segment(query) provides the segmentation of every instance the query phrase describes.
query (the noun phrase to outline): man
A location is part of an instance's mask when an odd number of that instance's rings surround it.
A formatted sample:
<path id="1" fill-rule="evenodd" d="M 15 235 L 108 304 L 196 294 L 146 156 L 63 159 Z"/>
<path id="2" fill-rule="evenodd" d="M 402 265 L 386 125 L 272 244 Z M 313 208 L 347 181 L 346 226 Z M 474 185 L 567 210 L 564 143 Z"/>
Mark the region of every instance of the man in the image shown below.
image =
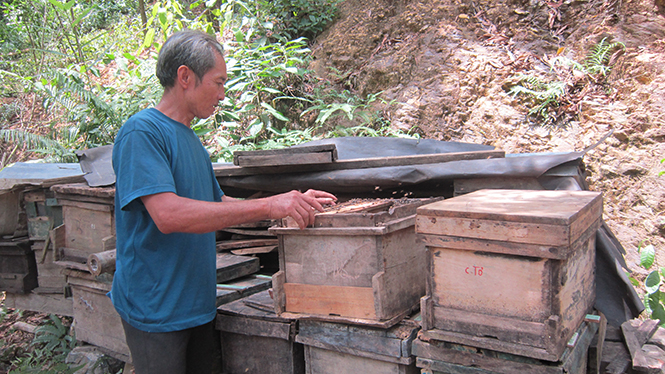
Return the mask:
<path id="1" fill-rule="evenodd" d="M 127 342 L 137 374 L 194 373 L 210 374 L 213 354 L 213 321 L 215 317 L 216 252 L 214 231 L 230 226 L 253 221 L 291 217 L 303 228 L 313 223 L 315 211 L 336 200 L 332 194 L 314 190 L 301 193 L 296 191 L 257 200 L 236 200 L 224 195 L 215 178 L 209 156 L 190 126 L 193 119 L 210 117 L 224 96 L 224 86 L 227 76 L 222 47 L 213 36 L 199 32 L 186 30 L 174 34 L 166 41 L 159 53 L 156 74 L 164 88 L 164 94 L 157 106 L 137 113 L 124 124 L 116 138 L 113 155 L 113 165 L 116 175 L 116 210 L 117 254 L 115 275 L 110 297 L 123 322 Z"/>

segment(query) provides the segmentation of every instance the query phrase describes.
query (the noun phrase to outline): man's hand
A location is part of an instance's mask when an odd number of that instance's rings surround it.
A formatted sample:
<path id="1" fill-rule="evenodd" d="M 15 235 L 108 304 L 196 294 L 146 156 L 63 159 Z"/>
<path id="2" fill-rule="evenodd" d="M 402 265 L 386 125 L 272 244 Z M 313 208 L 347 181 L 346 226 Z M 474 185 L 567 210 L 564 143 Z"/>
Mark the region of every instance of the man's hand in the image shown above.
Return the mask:
<path id="1" fill-rule="evenodd" d="M 316 211 L 323 212 L 323 205 L 327 205 L 334 204 L 337 199 L 335 196 L 327 192 L 310 189 L 304 193 L 297 191 L 293 191 L 268 198 L 270 203 L 269 218 L 274 219 L 279 219 L 287 217 L 293 218 L 301 229 L 313 224 Z"/>

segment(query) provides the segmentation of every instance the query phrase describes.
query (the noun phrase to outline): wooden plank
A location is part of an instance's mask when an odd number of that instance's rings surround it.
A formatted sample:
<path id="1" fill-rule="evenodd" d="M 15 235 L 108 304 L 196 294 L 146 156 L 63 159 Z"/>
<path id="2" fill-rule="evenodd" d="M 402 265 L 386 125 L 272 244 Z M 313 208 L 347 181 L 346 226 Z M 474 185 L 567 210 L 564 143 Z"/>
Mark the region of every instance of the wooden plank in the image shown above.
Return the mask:
<path id="1" fill-rule="evenodd" d="M 303 313 L 318 315 L 334 315 L 365 319 L 377 318 L 374 306 L 373 291 L 372 287 L 354 287 L 284 283 L 284 290 L 286 297 L 286 312 Z"/>
<path id="2" fill-rule="evenodd" d="M 256 236 L 257 237 L 266 237 L 275 236 L 265 229 L 251 229 L 231 228 L 225 228 L 221 230 L 225 232 L 252 237 Z"/>
<path id="3" fill-rule="evenodd" d="M 98 211 L 103 212 L 113 212 L 114 208 L 113 204 L 102 204 L 91 202 L 85 202 L 77 200 L 73 200 L 61 199 L 61 205 L 64 207 L 73 207 L 82 209 Z"/>
<path id="4" fill-rule="evenodd" d="M 512 190 L 493 190 L 489 189 L 478 191 L 437 202 L 418 208 L 418 214 L 433 217 L 451 217 L 484 220 L 493 220 L 511 222 L 536 223 L 555 225 L 569 225 L 585 212 L 590 212 L 602 203 L 601 193 L 589 191 L 548 191 Z"/>
<path id="5" fill-rule="evenodd" d="M 413 342 L 413 352 L 418 358 L 418 366 L 424 369 L 435 370 L 442 370 L 447 373 L 478 373 L 511 374 L 515 373 L 552 374 L 574 373 L 579 374 L 586 373 L 587 352 L 592 339 L 598 329 L 597 325 L 582 324 L 576 331 L 579 338 L 574 346 L 565 350 L 560 361 L 548 362 L 514 353 L 504 353 L 500 351 L 477 348 L 477 346 L 434 340 L 428 342 L 418 339 Z"/>
<path id="6" fill-rule="evenodd" d="M 379 270 L 380 265 L 377 253 L 377 236 L 342 236 L 284 235 L 282 239 L 285 250 L 284 257 L 284 267 L 280 267 L 286 272 L 286 282 L 315 285 L 362 287 L 372 288 L 372 279 Z"/>
<path id="7" fill-rule="evenodd" d="M 430 280 L 432 298 L 436 307 L 450 308 L 493 316 L 500 316 L 518 318 L 526 321 L 541 322 L 547 319 L 552 313 L 549 289 L 552 275 L 551 260 L 478 252 L 451 250 L 444 248 L 431 247 L 433 273 Z"/>
<path id="8" fill-rule="evenodd" d="M 255 275 L 246 276 L 223 284 L 217 284 L 216 307 L 237 300 L 262 291 L 269 289 L 271 285 L 271 277 L 263 275 Z"/>
<path id="9" fill-rule="evenodd" d="M 418 331 L 417 327 L 399 324 L 389 329 L 377 329 L 368 327 L 306 320 L 300 320 L 297 342 L 321 348 L 348 353 L 359 356 L 376 358 L 380 356 L 384 359 L 391 357 L 396 359 L 405 358 L 407 361 L 393 361 L 407 364 L 411 363 L 410 346 Z M 403 346 L 403 342 L 408 346 L 406 350 Z M 368 352 L 374 355 L 363 355 Z"/>
<path id="10" fill-rule="evenodd" d="M 74 195 L 96 197 L 100 198 L 113 199 L 115 195 L 115 187 L 91 187 L 86 184 L 88 183 L 72 183 L 70 184 L 58 184 L 51 187 L 50 189 L 57 194 L 63 195 Z"/>
<path id="11" fill-rule="evenodd" d="M 73 310 L 72 298 L 66 298 L 62 293 L 58 294 L 41 294 L 33 293 L 25 294 L 5 293 L 5 298 L 3 302 L 5 307 L 48 314 L 54 314 L 72 317 L 74 315 Z"/>
<path id="12" fill-rule="evenodd" d="M 80 206 L 69 206 L 63 205 L 63 212 L 65 231 L 66 247 L 84 250 L 89 254 L 102 251 L 104 248 L 104 239 L 115 234 L 114 219 L 112 211 L 88 209 Z"/>
<path id="13" fill-rule="evenodd" d="M 336 144 L 324 144 L 320 145 L 298 146 L 278 149 L 246 151 L 234 151 L 234 164 L 239 165 L 237 159 L 244 157 L 251 158 L 249 157 L 264 156 L 275 156 L 308 155 L 319 153 L 330 154 L 335 160 L 337 159 Z"/>
<path id="14" fill-rule="evenodd" d="M 435 329 L 421 332 L 422 339 L 429 340 L 439 340 L 482 348 L 518 355 L 554 362 L 559 360 L 561 352 L 553 353 L 548 352 L 545 348 L 536 347 L 529 345 L 515 343 L 502 341 L 492 337 L 488 337 L 474 336 L 462 333 Z M 526 340 L 530 337 L 522 337 L 521 340 Z M 530 338 L 533 339 L 536 335 L 531 335 Z M 561 350 L 562 352 L 565 347 L 565 343 Z M 516 338 L 512 340 L 517 340 L 520 338 Z"/>
<path id="15" fill-rule="evenodd" d="M 277 166 L 296 165 L 299 167 L 303 165 L 310 165 L 327 164 L 335 162 L 331 153 L 316 152 L 318 153 L 300 154 L 294 154 L 272 155 L 258 156 L 254 155 L 250 156 L 240 156 L 234 157 L 234 164 L 235 164 L 241 167 L 262 167 Z"/>
<path id="16" fill-rule="evenodd" d="M 371 373 L 394 374 L 416 374 L 421 372 L 415 367 L 415 363 L 407 364 L 406 365 L 400 362 L 391 362 L 395 360 L 382 360 L 375 358 L 369 358 L 346 353 L 329 350 L 306 344 L 305 348 L 306 374 L 327 374 L 350 373 Z"/>
<path id="17" fill-rule="evenodd" d="M 267 337 L 221 332 L 222 373 L 268 373 L 301 374 L 305 372 L 304 348 L 301 344 L 297 344 L 292 341 Z"/>
<path id="18" fill-rule="evenodd" d="M 644 322 L 637 320 L 630 320 L 622 323 L 621 327 L 626 345 L 632 359 L 632 367 L 637 370 L 650 373 L 655 372 L 660 372 L 663 366 L 662 355 L 659 363 L 646 354 L 649 352 L 656 353 L 661 350 L 658 347 L 643 349 L 643 346 L 648 340 L 658 327 L 658 321 L 651 320 Z"/>
<path id="19" fill-rule="evenodd" d="M 93 282 L 89 282 L 86 284 L 93 287 L 84 286 L 79 282 L 71 282 L 76 278 L 72 277 L 69 279 L 72 285 L 74 317 L 76 321 L 76 335 L 78 340 L 84 341 L 94 345 L 100 346 L 125 355 L 129 356 L 129 350 L 125 342 L 124 333 L 120 317 L 115 310 L 110 299 L 106 295 L 107 291 L 104 285 L 99 286 Z"/>
<path id="20" fill-rule="evenodd" d="M 275 238 L 276 239 L 261 239 L 239 240 L 231 240 L 221 241 L 217 242 L 216 246 L 216 250 L 219 252 L 232 249 L 237 249 L 253 247 L 272 246 L 277 246 L 279 241 Z"/>
<path id="21" fill-rule="evenodd" d="M 628 373 L 631 368 L 631 357 L 626 347 L 623 342 L 606 341 L 604 345 L 603 354 L 601 360 L 601 366 L 605 366 L 605 370 L 604 373 L 611 374 L 621 374 Z"/>
<path id="22" fill-rule="evenodd" d="M 496 158 L 501 158 L 505 157 L 505 152 L 498 150 L 491 150 L 487 151 L 457 152 L 448 153 L 419 155 L 412 155 L 389 157 L 384 157 L 338 160 L 330 164 L 280 166 L 265 168 L 258 167 L 252 168 L 244 168 L 236 166 L 231 166 L 223 164 L 214 164 L 213 167 L 216 177 L 227 177 L 247 175 L 266 174 L 272 174 L 290 172 L 328 171 L 385 167 L 433 164 L 456 161 Z"/>
<path id="23" fill-rule="evenodd" d="M 216 257 L 217 283 L 224 283 L 228 281 L 236 279 L 258 272 L 260 269 L 259 259 L 255 257 L 243 256 L 239 256 L 228 253 L 218 253 Z"/>
<path id="24" fill-rule="evenodd" d="M 455 217 L 435 217 L 424 214 L 416 216 L 416 231 L 420 234 L 454 236 L 508 242 L 555 246 L 569 246 L 570 229 L 567 225 L 561 225 L 540 223 L 514 222 L 498 220 Z"/>
<path id="25" fill-rule="evenodd" d="M 272 252 L 276 251 L 278 246 L 276 245 L 270 245 L 272 246 L 253 247 L 231 250 L 231 253 L 235 255 L 244 255 L 263 254 Z"/>

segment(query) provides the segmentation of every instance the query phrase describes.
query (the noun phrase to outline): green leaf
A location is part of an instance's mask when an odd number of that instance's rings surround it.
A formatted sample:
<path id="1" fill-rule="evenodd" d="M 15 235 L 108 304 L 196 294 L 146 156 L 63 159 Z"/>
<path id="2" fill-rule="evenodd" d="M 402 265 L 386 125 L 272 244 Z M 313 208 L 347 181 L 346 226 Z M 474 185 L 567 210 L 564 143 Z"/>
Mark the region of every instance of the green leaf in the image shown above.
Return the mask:
<path id="1" fill-rule="evenodd" d="M 656 271 L 652 271 L 647 277 L 645 280 L 645 289 L 648 294 L 653 294 L 659 291 L 659 288 L 662 282 L 658 272 Z"/>
<path id="2" fill-rule="evenodd" d="M 78 16 L 75 20 L 72 25 L 75 26 L 76 26 L 93 10 L 92 8 L 88 8 Z"/>
<path id="3" fill-rule="evenodd" d="M 49 0 L 50 3 L 54 6 L 63 11 L 65 11 L 65 5 L 62 3 L 56 0 Z"/>
<path id="4" fill-rule="evenodd" d="M 255 123 L 253 124 L 247 129 L 249 133 L 252 138 L 256 137 L 263 129 L 264 126 L 262 122 L 260 121 L 255 121 Z"/>
<path id="5" fill-rule="evenodd" d="M 278 111 L 270 105 L 262 102 L 260 105 L 276 118 L 282 121 L 288 122 L 289 120 L 288 118 L 284 116 L 281 112 Z"/>
<path id="6" fill-rule="evenodd" d="M 655 250 L 654 246 L 650 244 L 640 249 L 640 265 L 646 269 L 650 269 L 653 264 L 655 260 Z"/>
<path id="7" fill-rule="evenodd" d="M 149 29 L 147 32 L 143 42 L 143 47 L 145 48 L 149 48 L 151 47 L 154 40 L 155 34 L 155 30 L 153 29 Z"/>

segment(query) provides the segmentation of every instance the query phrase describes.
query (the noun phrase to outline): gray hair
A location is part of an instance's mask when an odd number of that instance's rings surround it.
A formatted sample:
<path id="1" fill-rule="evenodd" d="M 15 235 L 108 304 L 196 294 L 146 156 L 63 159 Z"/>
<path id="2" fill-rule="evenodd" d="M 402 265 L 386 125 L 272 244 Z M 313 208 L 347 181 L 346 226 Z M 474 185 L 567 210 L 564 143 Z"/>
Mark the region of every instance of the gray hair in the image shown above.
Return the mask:
<path id="1" fill-rule="evenodd" d="M 215 65 L 215 53 L 219 53 L 223 57 L 223 47 L 214 36 L 200 31 L 185 29 L 171 35 L 164 44 L 160 50 L 156 67 L 156 74 L 162 86 L 166 89 L 174 86 L 177 75 L 177 71 L 180 66 L 186 66 L 192 70 L 199 80 Z"/>

